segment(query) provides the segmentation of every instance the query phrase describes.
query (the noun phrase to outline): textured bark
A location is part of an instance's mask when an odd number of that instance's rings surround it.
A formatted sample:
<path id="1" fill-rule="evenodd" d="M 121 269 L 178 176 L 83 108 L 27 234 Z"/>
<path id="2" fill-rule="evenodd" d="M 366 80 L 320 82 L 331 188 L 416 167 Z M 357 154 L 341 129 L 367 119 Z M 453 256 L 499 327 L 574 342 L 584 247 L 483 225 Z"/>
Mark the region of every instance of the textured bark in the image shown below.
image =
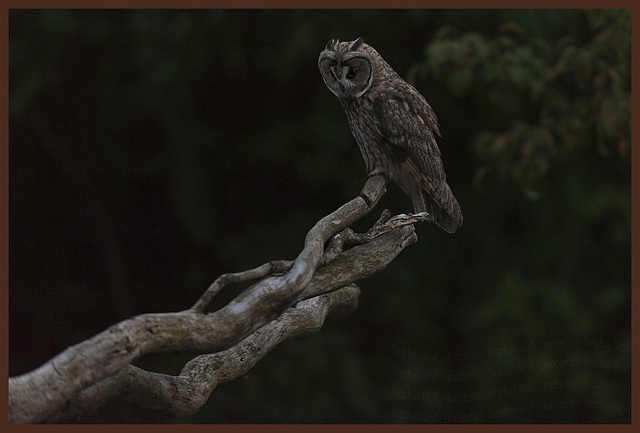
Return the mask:
<path id="1" fill-rule="evenodd" d="M 293 262 L 275 261 L 247 271 L 221 275 L 189 310 L 173 313 L 147 314 L 133 317 L 112 326 L 98 335 L 69 348 L 38 368 L 21 376 L 9 378 L 9 422 L 14 423 L 61 422 L 75 421 L 83 414 L 94 410 L 118 395 L 135 404 L 178 416 L 195 413 L 204 404 L 215 387 L 242 375 L 281 341 L 310 335 L 318 331 L 328 314 L 335 318 L 345 318 L 356 308 L 359 290 L 353 283 L 385 268 L 403 248 L 417 240 L 412 223 L 424 221 L 426 214 L 402 215 L 390 219 L 386 212 L 370 231 L 358 236 L 347 227 L 371 210 L 385 191 L 386 181 L 382 176 L 370 177 L 360 195 L 319 221 L 307 234 L 303 250 Z M 178 377 L 144 371 L 130 364 L 145 354 L 177 351 L 205 352 L 188 363 Z M 222 308 L 214 312 L 204 313 L 211 300 L 225 285 L 258 279 L 255 283 Z M 325 243 L 331 238 L 329 246 L 325 251 Z M 358 244 L 346 250 L 344 246 Z"/>

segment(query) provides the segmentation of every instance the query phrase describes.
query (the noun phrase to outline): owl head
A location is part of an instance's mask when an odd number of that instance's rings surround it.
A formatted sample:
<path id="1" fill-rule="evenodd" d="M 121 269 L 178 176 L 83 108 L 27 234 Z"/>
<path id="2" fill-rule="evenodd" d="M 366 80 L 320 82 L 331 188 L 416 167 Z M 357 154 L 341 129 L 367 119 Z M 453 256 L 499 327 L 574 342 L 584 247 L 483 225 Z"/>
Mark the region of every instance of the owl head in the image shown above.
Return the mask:
<path id="1" fill-rule="evenodd" d="M 331 39 L 319 56 L 318 64 L 323 79 L 328 88 L 339 98 L 358 98 L 365 94 L 371 87 L 377 72 L 375 65 L 384 62 L 378 53 L 360 37 L 354 41 L 348 42 L 341 42 L 336 39 Z"/>

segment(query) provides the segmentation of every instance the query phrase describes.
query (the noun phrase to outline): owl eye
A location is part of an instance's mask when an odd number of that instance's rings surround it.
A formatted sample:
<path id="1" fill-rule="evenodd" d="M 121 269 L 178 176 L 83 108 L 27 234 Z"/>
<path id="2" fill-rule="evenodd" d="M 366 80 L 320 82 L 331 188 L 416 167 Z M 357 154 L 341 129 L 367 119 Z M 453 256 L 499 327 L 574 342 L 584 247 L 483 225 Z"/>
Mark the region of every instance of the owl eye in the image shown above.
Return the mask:
<path id="1" fill-rule="evenodd" d="M 353 79 L 353 78 L 357 77 L 358 73 L 358 70 L 356 69 L 350 69 L 347 74 L 347 76 L 349 79 Z"/>

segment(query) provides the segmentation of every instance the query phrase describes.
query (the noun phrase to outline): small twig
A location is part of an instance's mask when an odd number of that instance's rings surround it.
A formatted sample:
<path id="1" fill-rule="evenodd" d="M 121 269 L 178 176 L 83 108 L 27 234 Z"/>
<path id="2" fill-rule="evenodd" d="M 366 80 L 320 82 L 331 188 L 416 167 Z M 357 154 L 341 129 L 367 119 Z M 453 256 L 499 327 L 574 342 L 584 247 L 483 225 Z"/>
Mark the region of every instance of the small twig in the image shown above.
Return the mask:
<path id="1" fill-rule="evenodd" d="M 391 217 L 389 211 L 385 209 L 382 215 L 373 227 L 363 234 L 356 234 L 354 238 L 349 240 L 352 244 L 358 245 L 370 242 L 374 239 L 396 228 L 412 224 L 419 223 L 426 221 L 429 216 L 429 212 L 421 212 L 413 214 L 401 214 Z"/>
<path id="2" fill-rule="evenodd" d="M 389 210 L 385 209 L 373 227 L 366 232 L 361 234 L 357 234 L 350 228 L 346 228 L 332 237 L 320 263 L 321 266 L 325 266 L 337 258 L 344 250 L 344 245 L 360 245 L 368 243 L 374 239 L 396 228 L 411 224 L 423 222 L 428 219 L 429 213 L 423 212 L 408 215 L 402 214 L 392 217 Z"/>
<path id="3" fill-rule="evenodd" d="M 293 264 L 293 261 L 287 261 L 282 260 L 278 261 L 272 261 L 252 269 L 241 272 L 224 274 L 218 277 L 208 288 L 200 298 L 190 309 L 201 314 L 207 306 L 219 291 L 226 285 L 231 284 L 244 282 L 264 277 L 268 275 L 280 275 L 289 270 Z"/>
<path id="4" fill-rule="evenodd" d="M 320 262 L 319 267 L 326 266 L 338 257 L 343 251 L 344 245 L 349 243 L 349 240 L 356 236 L 355 232 L 350 228 L 348 227 L 333 236 L 330 241 L 329 245 L 326 249 Z"/>

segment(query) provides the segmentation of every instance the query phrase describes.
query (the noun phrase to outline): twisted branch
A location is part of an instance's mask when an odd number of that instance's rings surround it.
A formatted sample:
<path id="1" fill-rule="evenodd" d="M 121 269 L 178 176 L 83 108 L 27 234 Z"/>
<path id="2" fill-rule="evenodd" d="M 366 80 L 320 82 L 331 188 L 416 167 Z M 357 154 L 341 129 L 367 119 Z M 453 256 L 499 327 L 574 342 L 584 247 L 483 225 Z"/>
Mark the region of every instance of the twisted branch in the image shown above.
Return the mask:
<path id="1" fill-rule="evenodd" d="M 115 375 L 81 391 L 64 413 L 53 417 L 53 421 L 58 422 L 76 421 L 83 414 L 90 413 L 106 403 L 105 394 L 110 398 L 119 397 L 134 405 L 162 412 L 171 416 L 188 416 L 197 412 L 207 401 L 211 393 L 216 387 L 242 376 L 279 343 L 286 340 L 307 337 L 318 332 L 328 314 L 337 308 L 353 311 L 356 307 L 360 289 L 353 284 L 338 290 L 300 302 L 294 307 L 287 309 L 282 315 L 260 328 L 231 348 L 220 352 L 197 356 L 186 364 L 178 376 L 149 372 L 134 366 L 129 365 Z"/>
<path id="2" fill-rule="evenodd" d="M 66 350 L 38 368 L 21 376 L 9 378 L 9 420 L 13 423 L 56 422 L 74 420 L 82 414 L 99 407 L 111 398 L 124 395 L 137 404 L 175 415 L 187 415 L 199 410 L 215 387 L 243 374 L 282 340 L 317 333 L 329 311 L 336 318 L 346 317 L 356 308 L 359 291 L 353 282 L 384 269 L 403 248 L 417 240 L 412 223 L 423 221 L 424 215 L 389 217 L 386 212 L 371 230 L 363 235 L 355 235 L 348 227 L 371 210 L 385 192 L 386 180 L 381 175 L 369 178 L 360 195 L 319 221 L 307 234 L 303 250 L 294 261 L 274 261 L 247 271 L 220 276 L 190 309 L 175 313 L 145 314 L 122 321 L 99 334 Z M 180 375 L 174 377 L 144 371 L 130 364 L 145 354 L 187 350 L 210 354 L 196 357 L 186 365 Z M 205 315 L 205 309 L 216 294 L 227 284 L 259 280 L 221 309 Z M 325 243 L 337 232 L 328 250 L 324 250 Z M 344 246 L 354 244 L 353 248 L 343 251 Z"/>

